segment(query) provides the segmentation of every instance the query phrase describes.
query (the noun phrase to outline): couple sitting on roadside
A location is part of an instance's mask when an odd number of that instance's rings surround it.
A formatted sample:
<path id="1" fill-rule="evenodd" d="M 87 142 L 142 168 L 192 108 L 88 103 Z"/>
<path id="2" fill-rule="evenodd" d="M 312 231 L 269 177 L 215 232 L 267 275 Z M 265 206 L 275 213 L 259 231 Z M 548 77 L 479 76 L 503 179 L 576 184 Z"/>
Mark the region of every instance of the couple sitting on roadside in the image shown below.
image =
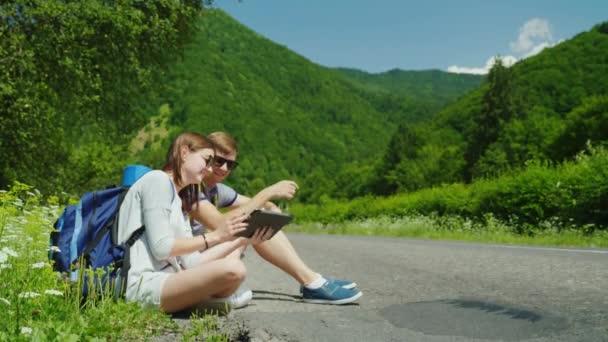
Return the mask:
<path id="1" fill-rule="evenodd" d="M 252 198 L 244 196 L 222 183 L 236 166 L 237 144 L 227 133 L 217 132 L 205 137 L 195 133 L 186 132 L 178 136 L 171 145 L 163 169 L 148 172 L 129 189 L 123 202 L 119 219 L 119 241 L 124 241 L 138 228 L 145 224 L 145 234 L 131 248 L 131 267 L 128 278 L 126 296 L 127 300 L 160 307 L 164 312 L 175 312 L 205 303 L 226 303 L 232 308 L 243 307 L 250 302 L 253 292 L 241 285 L 247 272 L 240 256 L 247 246 L 251 245 L 261 257 L 290 275 L 301 284 L 300 289 L 304 303 L 343 304 L 355 301 L 362 295 L 354 282 L 329 278 L 313 271 L 302 261 L 284 233 L 280 231 L 270 239 L 272 231 L 260 229 L 251 238 L 234 237 L 247 227 L 246 218 L 256 208 L 280 211 L 270 200 L 293 198 L 298 188 L 294 181 L 281 181 L 264 189 Z M 220 212 L 218 208 L 234 209 L 224 213 Z M 189 214 L 191 223 L 183 217 L 184 212 Z"/>

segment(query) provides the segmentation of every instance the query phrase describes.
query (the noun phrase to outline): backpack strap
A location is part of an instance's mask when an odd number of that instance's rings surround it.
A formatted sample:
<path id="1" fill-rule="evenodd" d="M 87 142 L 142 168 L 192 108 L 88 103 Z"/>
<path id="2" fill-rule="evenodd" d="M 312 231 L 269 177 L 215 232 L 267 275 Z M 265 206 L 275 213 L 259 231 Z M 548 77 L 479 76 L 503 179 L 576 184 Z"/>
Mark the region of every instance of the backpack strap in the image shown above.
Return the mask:
<path id="1" fill-rule="evenodd" d="M 122 261 L 121 265 L 116 265 L 120 268 L 119 273 L 120 281 L 118 290 L 115 294 L 115 298 L 123 298 L 125 294 L 128 278 L 128 274 L 131 266 L 130 261 L 130 249 L 134 244 L 143 234 L 145 230 L 145 226 L 143 226 L 138 229 L 132 233 L 132 234 L 129 238 L 125 243 L 124 252 Z"/>

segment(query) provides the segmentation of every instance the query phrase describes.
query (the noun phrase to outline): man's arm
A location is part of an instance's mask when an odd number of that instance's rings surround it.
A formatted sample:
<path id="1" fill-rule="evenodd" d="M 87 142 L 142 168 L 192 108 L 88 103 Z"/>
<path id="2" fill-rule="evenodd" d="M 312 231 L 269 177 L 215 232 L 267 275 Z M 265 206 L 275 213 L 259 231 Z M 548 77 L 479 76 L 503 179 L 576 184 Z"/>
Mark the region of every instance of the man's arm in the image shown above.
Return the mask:
<path id="1" fill-rule="evenodd" d="M 231 210 L 239 208 L 245 205 L 251 201 L 252 199 L 246 196 L 239 194 L 238 194 L 236 199 L 233 203 L 229 208 Z M 258 206 L 255 208 L 262 208 L 266 210 L 277 212 L 281 212 L 281 209 L 271 201 L 266 201 L 266 202 L 261 205 L 262 206 Z"/>
<path id="2" fill-rule="evenodd" d="M 230 207 L 227 207 L 232 210 L 225 213 L 220 212 L 209 200 L 202 200 L 198 202 L 198 207 L 195 207 L 190 213 L 194 219 L 200 222 L 208 228 L 214 231 L 222 228 L 228 220 L 239 215 L 248 214 L 260 207 L 270 208 L 277 207 L 269 201 L 272 199 L 278 199 L 283 198 L 288 199 L 292 199 L 297 189 L 297 184 L 292 181 L 281 181 L 262 190 L 252 198 L 237 194 L 237 197 Z M 226 238 L 225 234 L 230 234 L 225 231 L 217 237 Z"/>

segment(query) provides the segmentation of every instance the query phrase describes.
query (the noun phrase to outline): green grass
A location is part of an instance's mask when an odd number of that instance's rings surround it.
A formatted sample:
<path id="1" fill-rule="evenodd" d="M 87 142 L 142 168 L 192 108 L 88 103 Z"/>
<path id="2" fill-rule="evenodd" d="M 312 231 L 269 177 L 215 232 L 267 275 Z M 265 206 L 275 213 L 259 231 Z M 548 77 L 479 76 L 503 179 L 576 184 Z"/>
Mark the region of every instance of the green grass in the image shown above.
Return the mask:
<path id="1" fill-rule="evenodd" d="M 527 226 L 523 228 L 512 223 L 501 222 L 489 214 L 484 218 L 484 222 L 476 222 L 456 216 L 418 216 L 405 216 L 400 218 L 382 217 L 336 223 L 323 224 L 311 222 L 290 225 L 287 231 L 321 234 L 356 235 L 421 238 L 428 239 L 451 240 L 488 243 L 564 246 L 591 247 L 608 247 L 608 231 L 597 231 L 589 233 L 584 233 L 585 229 L 578 227 L 569 227 L 553 222 L 544 222 L 539 226 Z M 522 234 L 517 232 L 522 230 L 527 233 Z"/>
<path id="2" fill-rule="evenodd" d="M 149 340 L 154 335 L 170 334 L 186 341 L 204 338 L 211 341 L 227 341 L 227 337 L 217 330 L 217 316 L 192 316 L 190 326 L 180 328 L 169 316 L 156 309 L 144 309 L 135 303 L 127 303 L 123 300 L 114 301 L 111 295 L 100 296 L 86 301 L 85 305 L 81 305 L 77 284 L 71 284 L 59 279 L 48 261 L 49 238 L 53 223 L 62 208 L 56 205 L 42 203 L 40 194 L 26 185 L 15 183 L 9 191 L 0 191 L 0 311 L 2 315 L 0 322 L 0 341 L 34 340 L 39 341 Z"/>

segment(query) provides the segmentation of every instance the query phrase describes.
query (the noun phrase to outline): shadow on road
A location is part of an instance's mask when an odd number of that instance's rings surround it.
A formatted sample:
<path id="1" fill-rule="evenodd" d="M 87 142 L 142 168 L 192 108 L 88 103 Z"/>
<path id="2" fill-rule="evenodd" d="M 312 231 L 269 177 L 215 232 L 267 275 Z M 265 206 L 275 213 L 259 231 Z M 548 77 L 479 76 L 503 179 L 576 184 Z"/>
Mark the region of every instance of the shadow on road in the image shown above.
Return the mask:
<path id="1" fill-rule="evenodd" d="M 452 300 L 447 300 L 446 303 L 454 305 L 458 307 L 465 308 L 477 309 L 486 312 L 506 315 L 513 319 L 520 319 L 527 320 L 531 322 L 537 322 L 542 318 L 539 314 L 526 310 L 519 309 L 506 307 L 498 304 L 475 300 L 469 300 L 456 299 Z"/>
<path id="2" fill-rule="evenodd" d="M 302 301 L 301 296 L 278 292 L 269 291 L 261 290 L 252 290 L 254 294 L 253 300 L 270 301 L 275 301 L 294 302 L 306 304 L 310 304 Z M 341 304 L 340 306 L 359 306 L 359 302 L 352 302 L 354 303 Z M 280 298 L 282 297 L 289 297 L 287 298 Z M 312 304 L 315 305 L 320 305 L 318 304 Z"/>

